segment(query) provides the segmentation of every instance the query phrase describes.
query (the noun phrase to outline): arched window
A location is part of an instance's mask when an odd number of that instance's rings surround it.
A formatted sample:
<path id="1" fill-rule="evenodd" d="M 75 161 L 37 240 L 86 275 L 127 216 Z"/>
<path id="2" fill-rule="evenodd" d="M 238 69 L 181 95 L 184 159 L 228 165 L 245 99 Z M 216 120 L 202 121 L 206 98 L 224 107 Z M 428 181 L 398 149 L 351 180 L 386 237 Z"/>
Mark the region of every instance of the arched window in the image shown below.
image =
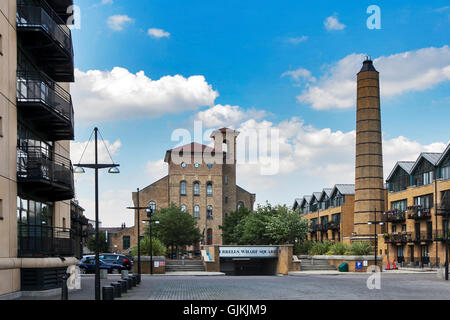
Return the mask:
<path id="1" fill-rule="evenodd" d="M 200 191 L 199 182 L 194 182 L 193 188 L 194 196 L 198 196 L 200 195 Z"/>
<path id="2" fill-rule="evenodd" d="M 238 210 L 242 207 L 244 207 L 244 203 L 241 201 L 239 201 L 237 205 L 237 210 Z"/>
<path id="3" fill-rule="evenodd" d="M 181 205 L 181 211 L 186 212 L 187 210 L 187 209 L 186 205 Z"/>
<path id="4" fill-rule="evenodd" d="M 210 205 L 208 205 L 207 208 L 207 219 L 213 219 L 213 207 Z"/>
<path id="5" fill-rule="evenodd" d="M 207 230 L 207 242 L 206 240 L 207 245 L 212 245 L 213 241 L 212 229 L 210 228 L 208 229 Z"/>
<path id="6" fill-rule="evenodd" d="M 228 144 L 227 140 L 224 140 L 222 144 L 222 152 L 226 152 L 224 153 L 228 152 Z"/>
<path id="7" fill-rule="evenodd" d="M 156 202 L 154 201 L 150 201 L 149 204 L 149 208 L 152 209 L 152 210 L 153 215 L 156 211 Z"/>
<path id="8" fill-rule="evenodd" d="M 206 187 L 207 195 L 208 196 L 212 196 L 213 194 L 213 190 L 212 183 L 210 182 L 208 182 Z"/>
<path id="9" fill-rule="evenodd" d="M 194 208 L 194 217 L 196 218 L 200 218 L 200 207 L 197 205 L 195 205 Z"/>
<path id="10" fill-rule="evenodd" d="M 186 183 L 185 181 L 181 181 L 180 184 L 180 195 L 186 195 Z"/>

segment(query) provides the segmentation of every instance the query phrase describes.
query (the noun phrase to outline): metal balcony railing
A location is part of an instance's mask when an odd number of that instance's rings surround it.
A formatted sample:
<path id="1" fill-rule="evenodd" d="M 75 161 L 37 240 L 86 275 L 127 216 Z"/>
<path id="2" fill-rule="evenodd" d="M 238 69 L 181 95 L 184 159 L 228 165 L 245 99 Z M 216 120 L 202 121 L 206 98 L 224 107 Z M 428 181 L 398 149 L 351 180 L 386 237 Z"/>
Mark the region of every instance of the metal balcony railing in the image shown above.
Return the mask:
<path id="1" fill-rule="evenodd" d="M 447 233 L 449 234 L 447 236 L 444 230 L 436 230 L 434 231 L 433 232 L 433 237 L 434 241 L 445 241 L 446 239 L 450 239 L 450 229 Z"/>
<path id="2" fill-rule="evenodd" d="M 416 205 L 418 206 L 414 206 L 408 207 L 408 212 L 410 212 L 408 215 L 408 219 L 420 220 L 429 219 L 431 216 L 431 208 L 424 208 L 420 205 Z"/>
<path id="3" fill-rule="evenodd" d="M 433 232 L 429 232 L 426 231 L 422 232 L 415 232 L 411 233 L 411 235 L 408 240 L 408 242 L 426 242 L 433 241 Z"/>
<path id="4" fill-rule="evenodd" d="M 44 195 L 50 200 L 57 200 L 70 199 L 73 197 L 74 183 L 72 164 L 70 160 L 62 156 L 55 153 L 50 153 L 42 147 L 21 147 L 17 149 L 17 175 L 19 183 L 30 183 L 29 190 L 38 192 L 42 189 L 45 189 Z M 46 188 L 39 188 L 44 185 Z"/>
<path id="5" fill-rule="evenodd" d="M 66 121 L 72 129 L 74 125 L 74 113 L 71 95 L 60 86 L 41 73 L 30 71 L 17 71 L 17 102 L 20 104 L 34 104 L 39 103 L 46 107 L 48 111 L 52 111 Z"/>
<path id="6" fill-rule="evenodd" d="M 403 232 L 397 232 L 386 235 L 385 236 L 385 242 L 388 243 L 405 243 L 409 241 L 410 238 L 411 240 L 411 233 Z"/>
<path id="7" fill-rule="evenodd" d="M 389 222 L 401 222 L 405 221 L 406 217 L 406 215 L 404 211 L 392 210 L 393 211 L 384 212 L 383 215 L 384 221 Z"/>
<path id="8" fill-rule="evenodd" d="M 340 221 L 330 221 L 325 224 L 325 228 L 328 230 L 336 230 L 340 228 Z"/>
<path id="9" fill-rule="evenodd" d="M 74 243 L 70 229 L 50 227 L 44 225 L 40 225 L 18 224 L 18 253 L 19 257 L 29 257 L 62 256 L 72 256 L 74 253 Z"/>
<path id="10" fill-rule="evenodd" d="M 44 30 L 69 56 L 73 57 L 73 49 L 70 29 L 65 24 L 65 23 L 51 7 L 43 1 L 42 1 L 40 6 L 26 4 L 20 1 L 17 6 L 17 11 L 16 20 L 18 28 L 32 28 L 34 29 L 39 28 Z"/>

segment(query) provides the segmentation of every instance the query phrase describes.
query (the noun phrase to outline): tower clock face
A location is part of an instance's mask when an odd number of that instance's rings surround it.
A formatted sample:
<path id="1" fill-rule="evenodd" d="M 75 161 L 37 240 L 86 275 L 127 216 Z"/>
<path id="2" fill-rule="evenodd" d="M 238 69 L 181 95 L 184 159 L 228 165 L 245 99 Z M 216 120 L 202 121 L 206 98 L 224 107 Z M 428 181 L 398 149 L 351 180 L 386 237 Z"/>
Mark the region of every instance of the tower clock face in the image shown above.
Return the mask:
<path id="1" fill-rule="evenodd" d="M 184 168 L 186 167 L 186 163 L 182 162 L 184 163 L 181 163 L 181 167 Z"/>

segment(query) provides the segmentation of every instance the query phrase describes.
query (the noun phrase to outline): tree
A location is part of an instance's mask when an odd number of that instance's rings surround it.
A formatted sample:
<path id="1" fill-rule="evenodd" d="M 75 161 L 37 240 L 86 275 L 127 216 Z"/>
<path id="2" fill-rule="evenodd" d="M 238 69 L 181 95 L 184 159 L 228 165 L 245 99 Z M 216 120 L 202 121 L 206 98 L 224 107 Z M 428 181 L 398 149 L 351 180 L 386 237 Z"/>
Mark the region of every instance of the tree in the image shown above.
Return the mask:
<path id="1" fill-rule="evenodd" d="M 155 220 L 159 220 L 159 224 L 152 225 L 152 231 L 155 230 L 155 236 L 167 246 L 178 249 L 187 246 L 193 245 L 199 242 L 203 238 L 197 226 L 196 219 L 187 212 L 185 212 L 179 207 L 172 203 L 169 207 L 161 209 L 155 216 Z"/>
<path id="2" fill-rule="evenodd" d="M 106 240 L 106 233 L 103 231 L 99 231 L 99 251 L 100 253 L 104 253 L 109 252 L 109 245 Z M 95 234 L 88 238 L 87 245 L 87 247 L 91 252 L 95 252 L 96 247 Z"/>
<path id="3" fill-rule="evenodd" d="M 308 224 L 307 220 L 303 219 L 295 212 L 285 205 L 275 207 L 276 214 L 269 217 L 269 219 L 266 228 L 266 234 L 271 240 L 272 244 L 293 244 L 297 241 L 302 241 L 307 238 L 308 228 Z"/>
<path id="4" fill-rule="evenodd" d="M 241 206 L 237 211 L 233 211 L 227 216 L 225 218 L 222 226 L 218 226 L 222 231 L 222 235 L 223 243 L 226 245 L 232 244 L 236 244 L 240 243 L 240 240 L 242 236 L 242 229 L 237 227 L 241 224 L 243 219 L 247 217 L 251 212 L 247 207 Z"/>
<path id="5" fill-rule="evenodd" d="M 164 244 L 158 239 L 154 237 L 152 239 L 152 256 L 165 256 L 166 254 L 166 248 Z M 150 254 L 150 238 L 147 236 L 140 240 L 140 245 L 141 255 L 144 255 L 149 256 Z M 137 246 L 134 246 L 131 252 L 133 256 L 137 256 L 138 254 Z"/>

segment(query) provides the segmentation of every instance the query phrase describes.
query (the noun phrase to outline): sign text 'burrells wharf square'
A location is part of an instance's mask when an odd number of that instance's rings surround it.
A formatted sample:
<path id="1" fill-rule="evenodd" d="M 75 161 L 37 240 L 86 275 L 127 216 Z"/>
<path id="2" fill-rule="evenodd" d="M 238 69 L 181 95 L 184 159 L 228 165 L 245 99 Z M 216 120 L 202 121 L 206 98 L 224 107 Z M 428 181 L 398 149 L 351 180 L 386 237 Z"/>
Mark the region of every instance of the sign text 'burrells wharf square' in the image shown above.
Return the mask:
<path id="1" fill-rule="evenodd" d="M 273 258 L 278 257 L 278 247 L 274 246 L 267 247 L 267 246 L 256 247 L 256 246 L 249 247 L 229 246 L 231 247 L 225 246 L 220 246 L 220 257 L 223 258 Z"/>

